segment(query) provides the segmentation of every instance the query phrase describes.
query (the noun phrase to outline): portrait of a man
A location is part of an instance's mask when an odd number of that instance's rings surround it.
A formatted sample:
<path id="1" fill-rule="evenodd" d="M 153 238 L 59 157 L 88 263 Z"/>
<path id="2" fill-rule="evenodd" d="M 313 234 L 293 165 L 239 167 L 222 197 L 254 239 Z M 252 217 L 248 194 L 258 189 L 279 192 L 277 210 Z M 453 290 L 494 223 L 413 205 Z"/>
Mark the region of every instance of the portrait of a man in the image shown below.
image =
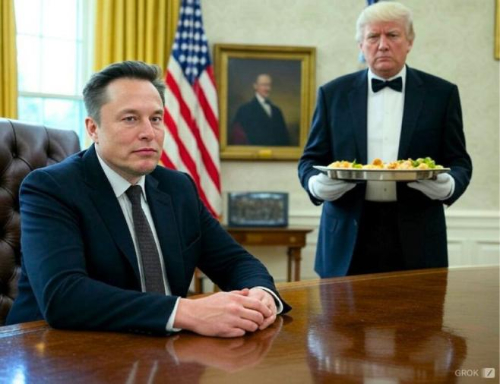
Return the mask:
<path id="1" fill-rule="evenodd" d="M 255 96 L 248 102 L 239 107 L 230 128 L 229 137 L 229 144 L 238 145 L 250 145 L 283 146 L 290 145 L 289 133 L 281 109 L 271 102 L 270 98 L 272 87 L 272 77 L 268 74 L 258 74 L 253 85 Z"/>
<path id="2" fill-rule="evenodd" d="M 244 59 L 230 59 L 228 71 L 228 126 L 227 145 L 279 147 L 296 146 L 299 142 L 300 108 L 300 62 L 287 60 L 272 60 Z"/>

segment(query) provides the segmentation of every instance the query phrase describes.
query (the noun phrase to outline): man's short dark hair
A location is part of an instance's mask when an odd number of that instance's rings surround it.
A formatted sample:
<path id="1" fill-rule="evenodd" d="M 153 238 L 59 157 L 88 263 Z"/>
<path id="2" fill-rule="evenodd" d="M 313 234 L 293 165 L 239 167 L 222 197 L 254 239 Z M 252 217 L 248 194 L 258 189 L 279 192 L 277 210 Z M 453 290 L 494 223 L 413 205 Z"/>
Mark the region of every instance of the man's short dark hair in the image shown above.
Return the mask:
<path id="1" fill-rule="evenodd" d="M 123 78 L 143 80 L 150 81 L 157 90 L 161 98 L 163 106 L 165 106 L 165 84 L 161 77 L 162 72 L 159 66 L 147 64 L 141 61 L 122 61 L 124 62 L 113 63 L 102 70 L 92 75 L 85 87 L 83 91 L 84 102 L 89 116 L 99 124 L 100 122 L 100 111 L 102 106 L 108 101 L 107 96 L 106 88 L 112 81 Z"/>

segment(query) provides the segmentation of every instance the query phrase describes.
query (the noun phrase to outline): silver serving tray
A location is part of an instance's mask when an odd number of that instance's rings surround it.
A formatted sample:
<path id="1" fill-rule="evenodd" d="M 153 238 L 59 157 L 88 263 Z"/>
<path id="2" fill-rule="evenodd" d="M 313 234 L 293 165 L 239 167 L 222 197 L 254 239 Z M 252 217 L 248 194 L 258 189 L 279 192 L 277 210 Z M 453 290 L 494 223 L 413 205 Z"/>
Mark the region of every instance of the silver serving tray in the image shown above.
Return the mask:
<path id="1" fill-rule="evenodd" d="M 406 181 L 427 180 L 431 180 L 436 178 L 438 174 L 442 173 L 449 172 L 450 168 L 423 170 L 398 170 L 376 169 L 362 169 L 340 168 L 332 168 L 325 166 L 314 166 L 314 168 L 324 173 L 332 179 L 344 180 L 375 181 Z"/>

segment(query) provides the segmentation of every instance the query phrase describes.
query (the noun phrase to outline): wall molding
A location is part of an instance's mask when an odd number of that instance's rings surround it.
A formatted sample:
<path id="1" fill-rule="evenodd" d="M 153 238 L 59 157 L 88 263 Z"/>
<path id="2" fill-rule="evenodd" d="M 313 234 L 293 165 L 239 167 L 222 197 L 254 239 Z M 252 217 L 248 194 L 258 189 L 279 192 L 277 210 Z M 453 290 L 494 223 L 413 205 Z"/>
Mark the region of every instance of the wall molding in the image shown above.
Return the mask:
<path id="1" fill-rule="evenodd" d="M 477 229 L 485 228 L 499 231 L 500 227 L 500 211 L 472 210 L 462 210 L 460 211 L 445 211 L 446 220 L 448 229 L 453 228 L 469 228 L 473 227 Z M 289 221 L 291 225 L 300 226 L 309 226 L 318 227 L 321 214 L 321 210 L 295 210 L 289 213 Z"/>
<path id="2" fill-rule="evenodd" d="M 500 255 L 500 212 L 481 210 L 447 210 L 446 214 L 448 233 L 449 264 L 451 268 L 486 266 L 498 266 Z M 289 215 L 289 221 L 291 226 L 309 227 L 315 230 L 308 235 L 306 247 L 302 251 L 301 280 L 317 279 L 318 275 L 314 271 L 314 262 L 321 211 L 321 207 L 313 207 L 308 210 L 292 210 Z M 247 249 L 264 263 L 278 283 L 286 281 L 286 255 L 285 248 L 276 246 L 260 247 L 247 247 Z M 203 283 L 205 292 L 213 291 L 213 285 L 207 277 Z"/>
<path id="3" fill-rule="evenodd" d="M 500 211 L 474 210 L 447 210 L 445 213 L 446 217 L 448 237 L 449 263 L 451 267 L 483 266 L 500 264 Z M 289 216 L 290 225 L 311 227 L 315 229 L 307 238 L 307 245 L 303 252 L 306 258 L 314 254 L 317 243 L 317 230 L 319 225 L 321 210 L 293 210 Z M 303 273 L 304 277 L 309 275 L 310 271 L 306 269 Z"/>

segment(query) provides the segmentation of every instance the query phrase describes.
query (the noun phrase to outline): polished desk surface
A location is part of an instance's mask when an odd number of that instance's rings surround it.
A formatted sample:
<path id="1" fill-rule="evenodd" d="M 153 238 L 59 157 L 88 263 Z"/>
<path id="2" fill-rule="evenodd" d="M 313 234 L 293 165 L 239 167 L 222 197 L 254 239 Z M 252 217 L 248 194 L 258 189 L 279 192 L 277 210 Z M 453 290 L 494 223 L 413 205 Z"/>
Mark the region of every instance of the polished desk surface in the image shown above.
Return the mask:
<path id="1" fill-rule="evenodd" d="M 499 383 L 499 267 L 460 269 L 437 269 L 286 283 L 280 287 L 283 297 L 294 307 L 288 316 L 283 316 L 269 329 L 237 339 L 220 339 L 203 337 L 184 332 L 171 337 L 155 337 L 127 334 L 55 330 L 40 322 L 0 328 L 0 382 L 19 383 L 250 383 L 307 383 L 312 382 L 333 383 Z M 493 381 L 481 378 L 482 368 L 496 368 L 496 377 Z M 478 373 L 479 377 L 461 376 L 461 370 L 473 374 Z"/>

